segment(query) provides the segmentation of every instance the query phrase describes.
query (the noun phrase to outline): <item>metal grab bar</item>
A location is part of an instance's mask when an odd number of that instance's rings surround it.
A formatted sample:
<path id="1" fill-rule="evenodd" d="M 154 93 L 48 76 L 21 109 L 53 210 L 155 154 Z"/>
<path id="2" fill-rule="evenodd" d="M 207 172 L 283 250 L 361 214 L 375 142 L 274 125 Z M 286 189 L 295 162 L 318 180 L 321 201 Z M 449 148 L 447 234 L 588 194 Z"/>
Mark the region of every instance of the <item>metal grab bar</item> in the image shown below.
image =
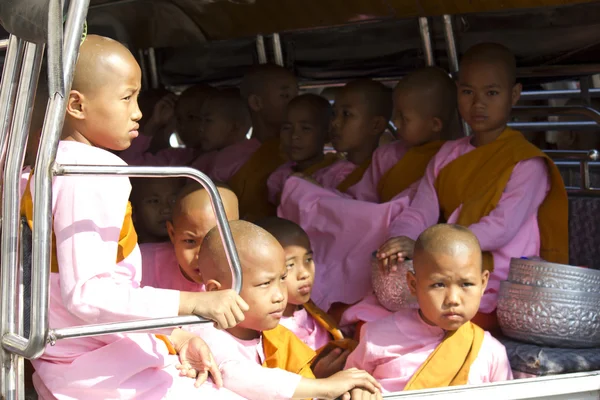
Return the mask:
<path id="1" fill-rule="evenodd" d="M 544 150 L 543 152 L 547 155 L 554 160 L 568 160 L 591 161 L 600 161 L 600 153 L 596 150 Z"/>
<path id="2" fill-rule="evenodd" d="M 419 28 L 423 49 L 425 57 L 425 61 L 427 66 L 435 66 L 434 53 L 431 39 L 431 35 L 429 25 L 429 21 L 427 17 L 419 17 L 418 21 L 419 23 Z"/>
<path id="3" fill-rule="evenodd" d="M 600 124 L 600 112 L 592 107 L 586 106 L 515 106 L 512 110 L 512 115 L 515 116 L 532 117 L 541 116 L 545 117 L 551 115 L 557 116 L 561 115 L 584 116 L 595 122 L 596 124 Z"/>
<path id="4" fill-rule="evenodd" d="M 595 122 L 588 121 L 572 122 L 559 121 L 555 122 L 545 121 L 543 122 L 510 122 L 506 125 L 514 129 L 524 131 L 528 131 L 565 130 L 569 130 L 573 129 L 594 131 L 599 129 L 599 125 Z"/>

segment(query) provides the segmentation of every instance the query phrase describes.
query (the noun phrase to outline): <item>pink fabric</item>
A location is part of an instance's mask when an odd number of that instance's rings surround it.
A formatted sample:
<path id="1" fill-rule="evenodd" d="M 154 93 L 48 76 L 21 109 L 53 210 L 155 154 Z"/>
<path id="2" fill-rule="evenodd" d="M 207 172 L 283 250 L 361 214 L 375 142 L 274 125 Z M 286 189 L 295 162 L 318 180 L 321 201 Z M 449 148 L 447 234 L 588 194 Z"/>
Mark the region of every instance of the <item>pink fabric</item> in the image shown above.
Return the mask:
<path id="1" fill-rule="evenodd" d="M 490 251 L 494 259 L 494 270 L 491 274 L 487 288 L 481 302 L 480 311 L 484 313 L 491 313 L 496 307 L 500 282 L 507 279 L 511 257 L 534 256 L 539 255 L 540 245 L 540 237 L 537 216 L 538 209 L 549 191 L 550 183 L 545 161 L 540 157 L 520 162 L 515 167 L 497 207 L 487 216 L 469 227 L 477 237 L 483 251 Z M 470 143 L 471 138 L 467 137 L 444 144 L 428 166 L 425 176 L 420 182 L 412 202 L 399 218 L 394 219 L 390 227 L 388 237 L 405 236 L 415 239 L 428 227 L 438 223 L 440 214 L 437 194 L 434 186 L 436 178 L 443 167 L 458 157 L 476 149 Z M 452 213 L 447 223 L 455 223 L 460 214 L 461 206 Z"/>
<path id="2" fill-rule="evenodd" d="M 149 243 L 140 245 L 140 249 L 142 257 L 142 274 L 141 287 L 149 286 L 156 288 L 167 289 L 191 292 L 201 292 L 205 291 L 204 285 L 190 281 L 184 276 L 179 267 L 175 254 L 173 246 L 169 241 L 164 243 Z"/>
<path id="3" fill-rule="evenodd" d="M 250 400 L 277 399 L 291 399 L 302 377 L 296 374 L 280 369 L 262 367 L 265 357 L 262 342 L 262 338 L 254 340 L 240 340 L 225 331 L 215 329 L 212 325 L 201 325 L 187 328 L 201 336 L 211 349 L 216 362 L 223 376 L 224 387 Z"/>
<path id="4" fill-rule="evenodd" d="M 268 199 L 271 204 L 277 205 L 279 196 L 282 192 L 286 181 L 294 172 L 295 162 L 287 162 L 275 170 L 269 177 L 267 181 L 268 193 Z"/>
<path id="5" fill-rule="evenodd" d="M 22 198 L 28 183 L 31 171 L 31 166 L 27 166 L 22 170 L 21 174 L 20 183 L 20 199 Z"/>
<path id="6" fill-rule="evenodd" d="M 139 134 L 137 138 L 132 141 L 130 147 L 124 150 L 119 153 L 119 157 L 129 164 L 133 162 L 147 152 L 150 147 L 153 138 L 151 136 L 147 136 L 143 134 Z"/>
<path id="7" fill-rule="evenodd" d="M 60 272 L 51 274 L 49 324 L 51 328 L 174 316 L 178 315 L 180 292 L 140 286 L 141 272 L 141 256 L 138 246 L 123 262 L 115 263 L 117 246 L 131 187 L 127 177 L 59 176 L 54 178 L 52 207 L 57 254 Z M 166 355 L 166 346 L 149 333 L 115 334 L 58 341 L 55 346 L 47 346 L 44 355 L 33 362 L 40 378 L 54 396 L 60 399 L 74 398 L 97 399 L 161 398 L 171 393 L 182 393 L 193 387 L 191 380 L 177 378 L 174 368 L 177 358 Z M 125 165 L 120 158 L 104 150 L 72 141 L 59 142 L 56 161 L 65 164 Z"/>
<path id="8" fill-rule="evenodd" d="M 127 164 L 141 166 L 186 166 L 192 163 L 198 156 L 197 150 L 189 148 L 167 148 L 159 151 L 155 154 L 146 151 L 142 152 L 134 152 L 124 155 L 126 160 Z"/>
<path id="9" fill-rule="evenodd" d="M 213 151 L 208 153 L 204 153 L 198 156 L 189 166 L 205 173 L 208 172 L 210 168 L 213 163 L 215 158 L 218 153 L 217 151 Z"/>
<path id="10" fill-rule="evenodd" d="M 368 323 L 363 326 L 361 333 L 361 340 L 356 350 L 347 358 L 346 369 L 354 367 L 368 371 L 382 386 L 385 393 L 402 391 L 412 376 L 444 338 L 445 333 L 441 328 L 426 324 L 419 315 L 418 310 L 409 309 L 400 311 L 383 319 Z M 468 384 L 478 384 L 503 381 L 512 379 L 512 373 L 506 352 L 503 345 L 486 332 L 481 348 L 477 357 L 471 367 L 468 379 Z"/>
<path id="11" fill-rule="evenodd" d="M 356 184 L 348 189 L 346 194 L 355 199 L 365 201 L 376 203 L 380 202 L 378 191 L 379 182 L 383 175 L 397 163 L 404 155 L 408 149 L 402 142 L 398 141 L 393 142 L 377 148 L 372 156 L 372 162 L 360 181 Z"/>
<path id="12" fill-rule="evenodd" d="M 248 160 L 252 155 L 256 151 L 261 147 L 261 143 L 255 138 L 242 141 L 229 146 L 221 150 L 215 155 L 211 165 L 206 173 L 213 181 L 222 182 L 228 182 Z"/>
<path id="13" fill-rule="evenodd" d="M 303 308 L 303 309 L 296 311 L 292 317 L 284 317 L 280 320 L 280 324 L 287 328 L 312 349 L 317 350 L 329 343 L 332 338 L 327 330 L 322 326 Z"/>
<path id="14" fill-rule="evenodd" d="M 318 171 L 312 176 L 319 184 L 325 188 L 334 189 L 346 179 L 346 177 L 356 169 L 356 165 L 344 159 L 342 159 L 329 166 Z"/>
<path id="15" fill-rule="evenodd" d="M 372 322 L 387 317 L 393 313 L 382 306 L 377 299 L 375 295 L 372 292 L 359 302 L 349 307 L 342 315 L 340 322 L 340 327 L 345 330 L 352 327 L 359 322 Z"/>

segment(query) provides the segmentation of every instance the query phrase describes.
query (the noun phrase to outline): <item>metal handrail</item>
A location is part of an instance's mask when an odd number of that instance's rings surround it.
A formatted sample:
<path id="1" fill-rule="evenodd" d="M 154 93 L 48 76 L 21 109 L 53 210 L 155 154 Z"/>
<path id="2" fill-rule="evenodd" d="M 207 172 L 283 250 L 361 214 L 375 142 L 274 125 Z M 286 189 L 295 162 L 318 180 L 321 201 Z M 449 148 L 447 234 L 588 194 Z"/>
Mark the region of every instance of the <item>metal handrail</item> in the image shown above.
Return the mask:
<path id="1" fill-rule="evenodd" d="M 543 152 L 547 155 L 554 160 L 568 160 L 591 161 L 600 161 L 600 152 L 597 150 L 544 150 Z"/>

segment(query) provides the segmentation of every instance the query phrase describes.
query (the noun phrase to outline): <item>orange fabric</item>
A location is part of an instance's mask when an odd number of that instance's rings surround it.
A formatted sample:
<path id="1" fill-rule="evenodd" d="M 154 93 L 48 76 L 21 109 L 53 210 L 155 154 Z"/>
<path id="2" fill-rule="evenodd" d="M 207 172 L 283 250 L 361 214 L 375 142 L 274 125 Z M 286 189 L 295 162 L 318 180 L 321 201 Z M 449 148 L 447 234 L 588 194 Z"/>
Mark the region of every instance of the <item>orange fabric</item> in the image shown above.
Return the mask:
<path id="1" fill-rule="evenodd" d="M 137 244 L 137 236 L 132 219 L 132 207 L 130 202 L 127 203 L 123 225 L 120 234 L 116 258 L 117 263 L 121 262 L 131 254 Z M 26 218 L 27 221 L 30 228 L 33 229 L 33 200 L 31 194 L 30 187 L 31 177 L 33 177 L 33 172 L 32 170 L 21 201 L 21 216 Z M 56 251 L 56 242 L 54 232 L 52 232 L 52 239 L 51 272 L 55 273 L 59 273 L 59 268 Z"/>
<path id="2" fill-rule="evenodd" d="M 360 341 L 360 336 L 362 327 L 367 323 L 364 321 L 358 321 L 356 324 L 354 338 L 356 341 Z"/>
<path id="3" fill-rule="evenodd" d="M 439 388 L 442 387 L 463 385 L 467 384 L 470 368 L 477 357 L 484 338 L 484 331 L 479 327 L 471 322 L 467 322 L 457 330 L 452 332 L 448 332 L 443 340 L 416 372 L 409 381 L 404 390 L 413 390 Z"/>
<path id="4" fill-rule="evenodd" d="M 351 187 L 359 182 L 370 165 L 371 165 L 372 159 L 370 156 L 365 162 L 358 166 L 337 186 L 337 190 L 344 193 Z"/>
<path id="5" fill-rule="evenodd" d="M 381 203 L 388 202 L 415 182 L 422 178 L 429 162 L 445 142 L 441 141 L 434 141 L 409 149 L 400 160 L 381 177 L 378 186 L 378 192 Z"/>
<path id="6" fill-rule="evenodd" d="M 550 190 L 538 211 L 538 219 L 541 243 L 540 256 L 548 261 L 564 264 L 568 263 L 568 199 L 562 178 L 556 165 L 540 150 L 526 140 L 520 132 L 508 128 L 492 143 L 482 146 L 459 157 L 451 162 L 441 170 L 435 184 L 440 206 L 440 216 L 445 222 L 457 208 L 462 205 L 461 212 L 456 223 L 467 227 L 479 221 L 490 213 L 498 204 L 516 164 L 522 161 L 537 157 L 543 158 L 547 164 L 551 185 Z M 493 272 L 493 259 L 490 252 L 484 252 L 484 268 Z"/>
<path id="7" fill-rule="evenodd" d="M 276 208 L 268 200 L 268 194 L 267 181 L 269 177 L 278 167 L 282 165 L 285 161 L 280 152 L 280 143 L 279 139 L 271 139 L 264 142 L 261 146 L 246 162 L 227 183 L 232 190 L 237 196 L 239 201 L 239 214 L 241 218 L 250 221 L 255 221 L 264 217 L 276 215 Z"/>
<path id="8" fill-rule="evenodd" d="M 324 158 L 319 162 L 301 171 L 299 171 L 308 176 L 311 176 L 320 170 L 329 166 L 340 160 L 340 156 L 336 153 L 329 153 L 324 155 Z"/>
<path id="9" fill-rule="evenodd" d="M 155 335 L 155 337 L 164 343 L 165 343 L 170 355 L 175 355 L 178 353 L 177 352 L 169 338 L 165 335 L 159 334 L 157 335 Z"/>
<path id="10" fill-rule="evenodd" d="M 317 353 L 309 347 L 290 331 L 281 325 L 271 330 L 262 332 L 263 346 L 265 360 L 261 366 L 271 368 L 279 368 L 302 376 L 306 378 L 316 379 L 311 369 L 311 364 Z"/>
<path id="11" fill-rule="evenodd" d="M 345 339 L 335 320 L 329 315 L 322 310 L 310 300 L 305 304 L 303 306 L 308 314 L 312 316 L 314 320 L 323 327 L 330 333 L 334 340 L 338 340 Z"/>

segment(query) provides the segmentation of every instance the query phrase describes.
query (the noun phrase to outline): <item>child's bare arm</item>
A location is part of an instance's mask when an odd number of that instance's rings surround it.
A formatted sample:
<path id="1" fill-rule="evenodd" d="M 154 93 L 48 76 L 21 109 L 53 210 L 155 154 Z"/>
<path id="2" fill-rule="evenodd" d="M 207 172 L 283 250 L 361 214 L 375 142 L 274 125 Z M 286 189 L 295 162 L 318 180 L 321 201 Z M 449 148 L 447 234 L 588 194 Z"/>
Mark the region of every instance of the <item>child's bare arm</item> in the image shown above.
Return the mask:
<path id="1" fill-rule="evenodd" d="M 336 399 L 341 396 L 344 399 L 350 400 L 350 393 L 355 389 L 361 389 L 373 394 L 381 393 L 381 386 L 371 375 L 364 371 L 353 368 L 347 370 L 339 372 L 328 378 L 324 379 L 314 379 L 302 378 L 295 391 L 293 397 L 295 399 L 313 398 L 330 399 Z"/>
<path id="2" fill-rule="evenodd" d="M 214 382 L 217 387 L 222 387 L 223 383 L 221 374 L 210 350 L 205 342 L 200 337 L 193 333 L 177 328 L 171 334 L 169 338 L 179 357 L 180 364 L 176 367 L 180 371 L 181 375 L 196 379 L 195 386 L 199 387 L 208 379 L 209 373 L 212 377 Z"/>

